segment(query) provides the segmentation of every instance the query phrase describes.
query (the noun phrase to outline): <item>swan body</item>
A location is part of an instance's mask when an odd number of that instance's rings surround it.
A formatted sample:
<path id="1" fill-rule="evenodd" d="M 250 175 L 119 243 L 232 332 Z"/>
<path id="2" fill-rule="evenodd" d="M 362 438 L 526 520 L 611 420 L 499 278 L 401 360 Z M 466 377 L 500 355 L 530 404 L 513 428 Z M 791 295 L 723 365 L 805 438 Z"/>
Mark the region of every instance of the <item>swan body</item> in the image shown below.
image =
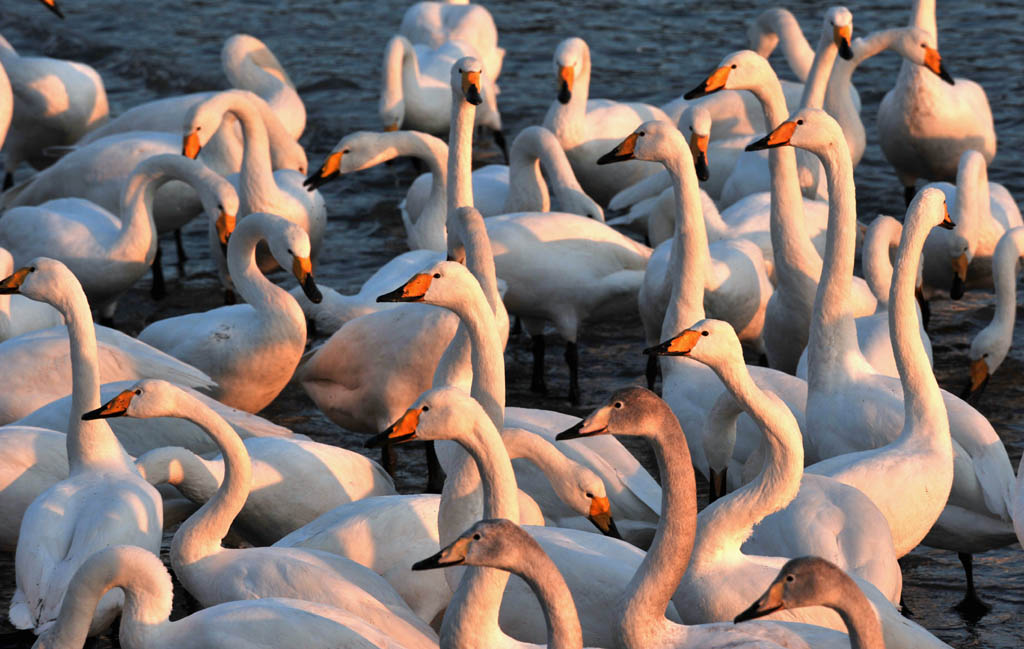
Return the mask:
<path id="1" fill-rule="evenodd" d="M 64 320 L 59 311 L 47 304 L 26 298 L 20 295 L 0 295 L 0 342 L 25 333 L 62 325 Z M 0 276 L 5 277 L 10 276 L 15 270 L 13 256 L 4 248 L 0 247 Z"/>
<path id="2" fill-rule="evenodd" d="M 290 295 L 267 280 L 256 266 L 256 245 L 265 239 L 281 267 L 290 268 L 309 299 L 316 302 L 319 296 L 312 273 L 310 240 L 301 228 L 282 218 L 268 214 L 249 214 L 241 222 L 228 243 L 228 264 L 235 286 L 247 303 L 166 319 L 149 325 L 139 335 L 139 339 L 173 356 L 207 371 L 219 385 L 212 395 L 227 405 L 251 412 L 259 412 L 276 397 L 291 378 L 305 349 L 306 325 L 301 309 Z"/>
<path id="3" fill-rule="evenodd" d="M 143 480 L 105 422 L 82 420 L 99 402 L 100 382 L 95 335 L 87 300 L 71 272 L 58 261 L 38 257 L 26 271 L 17 273 L 0 283 L 0 291 L 18 291 L 33 299 L 46 301 L 59 309 L 67 320 L 67 334 L 70 341 L 74 397 L 66 440 L 69 476 L 53 485 L 32 502 L 22 517 L 15 557 L 15 572 L 17 587 L 11 601 L 9 617 L 16 628 L 43 631 L 55 621 L 75 570 L 95 551 L 114 544 L 135 544 L 154 554 L 159 552 L 162 529 L 161 497 L 155 489 Z M 121 609 L 123 593 L 115 590 L 98 603 L 88 631 L 94 634 L 106 629 Z"/>
<path id="4" fill-rule="evenodd" d="M 554 54 L 555 73 L 561 84 L 558 98 L 552 104 L 543 122 L 544 127 L 553 132 L 561 144 L 583 189 L 601 204 L 606 204 L 613 195 L 622 189 L 657 171 L 657 166 L 637 161 L 616 168 L 602 169 L 595 164 L 596 160 L 643 122 L 654 120 L 670 121 L 667 115 L 659 108 L 645 104 L 616 102 L 609 100 L 589 99 L 591 69 L 590 52 L 586 42 L 579 38 L 569 38 L 560 43 Z"/>
<path id="5" fill-rule="evenodd" d="M 416 2 L 403 13 L 399 32 L 413 43 L 427 45 L 432 48 L 437 48 L 451 40 L 465 41 L 473 47 L 484 63 L 486 74 L 496 81 L 500 76 L 505 50 L 497 45 L 498 33 L 490 12 L 482 5 L 465 2 L 428 2 Z"/>
<path id="6" fill-rule="evenodd" d="M 119 218 L 88 200 L 73 198 L 54 199 L 37 206 L 20 206 L 7 211 L 0 225 L 0 241 L 11 253 L 18 266 L 39 255 L 50 255 L 64 261 L 75 274 L 92 303 L 109 314 L 118 297 L 147 272 L 155 256 L 157 243 L 154 229 L 153 206 L 156 188 L 168 180 L 181 180 L 193 186 L 212 222 L 233 217 L 238 208 L 238 199 L 230 185 L 202 164 L 173 154 L 165 154 L 145 159 L 138 165 L 124 185 Z"/>
<path id="7" fill-rule="evenodd" d="M 0 515 L 9 523 L 0 528 L 0 550 L 11 553 L 16 549 L 20 523 L 26 510 L 39 495 L 68 476 L 67 439 L 65 435 L 49 429 L 26 426 L 7 426 L 0 427 Z"/>
<path id="8" fill-rule="evenodd" d="M 14 98 L 11 125 L 3 145 L 5 175 L 5 187 L 10 185 L 9 179 L 21 162 L 27 162 L 38 170 L 54 162 L 45 152 L 46 147 L 72 144 L 88 132 L 105 122 L 109 116 L 109 107 L 102 79 L 92 67 L 78 62 L 50 58 L 19 55 L 6 39 L 0 38 L 0 63 L 4 68 L 12 89 Z"/>
<path id="9" fill-rule="evenodd" d="M 996 138 L 991 111 L 985 91 L 978 83 L 965 79 L 954 79 L 954 86 L 942 82 L 920 66 L 903 61 L 894 87 L 886 93 L 879 105 L 877 121 L 882 150 L 909 196 L 918 178 L 952 181 L 957 173 L 957 162 L 965 150 L 974 149 L 982 153 L 988 164 L 996 154 Z M 935 0 L 914 0 L 910 25 L 924 30 L 937 39 Z"/>

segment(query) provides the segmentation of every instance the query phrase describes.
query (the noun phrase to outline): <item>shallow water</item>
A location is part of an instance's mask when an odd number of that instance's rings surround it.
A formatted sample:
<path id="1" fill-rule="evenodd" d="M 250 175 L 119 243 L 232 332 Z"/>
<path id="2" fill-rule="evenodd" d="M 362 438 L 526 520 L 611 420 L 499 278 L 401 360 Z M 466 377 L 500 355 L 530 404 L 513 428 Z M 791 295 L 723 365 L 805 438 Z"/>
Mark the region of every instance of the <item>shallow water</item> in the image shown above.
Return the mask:
<path id="1" fill-rule="evenodd" d="M 35 2 L 6 0 L 0 20 L 0 32 L 20 51 L 85 61 L 102 73 L 114 115 L 146 99 L 224 87 L 218 54 L 224 38 L 239 31 L 263 38 L 288 70 L 306 104 L 309 120 L 302 140 L 315 168 L 338 138 L 354 130 L 380 128 L 376 115 L 381 51 L 400 20 L 406 2 L 342 2 L 238 3 L 194 1 L 165 3 L 68 0 L 63 3 L 68 20 L 59 22 Z M 550 55 L 561 38 L 578 34 L 590 43 L 593 61 L 592 95 L 662 103 L 697 85 L 725 54 L 745 46 L 743 24 L 769 3 L 716 2 L 694 7 L 659 1 L 624 3 L 523 0 L 490 4 L 507 55 L 501 79 L 500 106 L 508 134 L 541 121 L 555 93 Z M 1024 34 L 1017 2 L 939 3 L 940 50 L 951 73 L 978 81 L 986 88 L 995 117 L 1000 151 L 989 173 L 992 180 L 1003 182 L 1017 197 L 1024 195 L 1020 150 L 1024 150 L 1024 79 L 1019 66 Z M 1017 545 L 975 558 L 976 583 L 994 610 L 977 622 L 964 621 L 952 608 L 962 596 L 962 569 L 952 553 L 918 548 L 905 562 L 905 598 L 916 620 L 956 647 L 1010 648 L 1024 646 L 1024 623 L 1018 618 L 1024 598 L 1024 554 Z M 406 245 L 396 207 L 415 174 L 410 164 L 400 162 L 342 178 L 324 187 L 331 223 L 317 281 L 353 293 L 372 272 Z M 582 406 L 572 409 L 564 399 L 568 382 L 559 344 L 548 345 L 548 397 L 528 393 L 530 349 L 525 335 L 511 338 L 506 356 L 510 405 L 528 405 L 584 414 L 617 387 L 642 380 L 644 362 L 638 317 L 595 323 L 580 335 Z M 118 326 L 133 334 L 153 320 L 220 305 L 221 296 L 205 250 L 205 227 L 193 222 L 185 233 L 189 260 L 180 271 L 168 263 L 170 297 L 159 303 L 151 301 L 144 281 L 123 300 L 116 317 Z M 869 221 L 878 213 L 902 214 L 902 191 L 879 150 L 873 122 L 879 100 L 893 82 L 900 62 L 888 53 L 867 61 L 854 78 L 862 100 L 869 147 L 856 173 L 860 220 Z M 970 291 L 961 302 L 934 301 L 931 333 L 940 384 L 958 394 L 966 379 L 966 353 L 972 336 L 992 317 L 991 295 Z M 1024 352 L 1012 350 L 977 405 L 1001 434 L 1016 468 L 1024 439 L 1024 415 L 1021 405 Z M 316 439 L 359 450 L 364 438 L 333 426 L 293 385 L 264 414 Z M 855 35 L 906 23 L 909 2 L 874 1 L 849 5 L 855 16 Z M 419 453 L 404 452 L 399 482 L 404 491 L 415 491 L 424 481 Z M 816 34 L 825 2 L 788 2 L 808 34 Z M 13 589 L 13 555 L 0 553 L 0 600 L 5 606 Z M 33 638 L 1 626 L 0 647 L 30 647 Z M 178 588 L 176 617 L 194 609 Z M 105 635 L 89 646 L 116 646 L 116 638 Z M 165 241 L 165 260 L 175 261 L 174 247 Z M 637 449 L 649 467 L 653 465 L 645 449 Z M 290 287 L 288 277 L 274 278 Z"/>

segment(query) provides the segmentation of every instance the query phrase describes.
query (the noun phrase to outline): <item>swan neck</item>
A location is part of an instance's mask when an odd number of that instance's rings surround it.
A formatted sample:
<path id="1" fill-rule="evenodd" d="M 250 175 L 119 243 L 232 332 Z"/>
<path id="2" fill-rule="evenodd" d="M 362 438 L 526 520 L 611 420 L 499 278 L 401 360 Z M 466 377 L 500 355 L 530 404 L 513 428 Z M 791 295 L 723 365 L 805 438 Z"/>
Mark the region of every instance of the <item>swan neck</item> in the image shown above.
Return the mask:
<path id="1" fill-rule="evenodd" d="M 850 640 L 850 649 L 886 649 L 881 624 L 873 606 L 852 578 L 841 570 L 833 569 L 828 574 L 830 585 L 829 592 L 822 604 L 836 611 L 846 625 Z"/>
<path id="2" fill-rule="evenodd" d="M 865 279 L 877 300 L 877 311 L 883 311 L 888 308 L 889 296 L 893 272 L 893 268 L 890 254 L 891 250 L 899 245 L 903 225 L 893 217 L 879 216 L 869 227 L 862 246 L 862 264 Z"/>
<path id="3" fill-rule="evenodd" d="M 959 164 L 957 176 L 957 188 L 955 206 L 957 230 L 961 235 L 970 240 L 976 238 L 983 224 L 991 219 L 991 205 L 986 163 L 984 158 L 980 153 L 970 152 L 963 157 Z"/>
<path id="4" fill-rule="evenodd" d="M 551 208 L 549 190 L 541 171 L 541 160 L 533 150 L 527 150 L 526 145 L 518 146 L 524 136 L 520 135 L 516 139 L 510 152 L 508 192 L 503 207 L 504 213 L 525 212 L 548 212 Z"/>
<path id="5" fill-rule="evenodd" d="M 933 35 L 937 39 L 936 6 L 936 0 L 915 0 L 913 6 L 909 25 L 917 27 L 926 31 Z M 914 65 L 905 61 L 903 65 Z"/>
<path id="6" fill-rule="evenodd" d="M 256 249 L 259 242 L 265 238 L 265 232 L 269 230 L 270 222 L 269 214 L 249 214 L 241 220 L 228 242 L 227 259 L 228 270 L 238 294 L 261 315 L 280 313 L 281 309 L 287 312 L 292 305 L 298 306 L 289 293 L 268 280 L 260 270 L 256 260 Z M 305 328 L 305 318 L 301 327 Z"/>
<path id="7" fill-rule="evenodd" d="M 700 191 L 690 152 L 680 136 L 675 147 L 675 155 L 663 162 L 671 178 L 676 210 L 675 227 L 668 265 L 669 269 L 668 277 L 678 279 L 672 283 L 669 304 L 662 327 L 662 339 L 673 336 L 694 323 L 704 318 L 704 295 L 705 277 L 710 261 L 707 234 L 703 218 Z"/>
<path id="8" fill-rule="evenodd" d="M 568 474 L 571 470 L 572 461 L 549 441 L 541 436 L 523 429 L 504 429 L 501 434 L 503 443 L 511 459 L 524 459 L 530 461 L 543 473 L 555 491 L 559 492 L 558 484 L 560 476 Z"/>
<path id="9" fill-rule="evenodd" d="M 138 457 L 135 464 L 142 478 L 152 485 L 167 484 L 174 486 L 191 501 L 201 504 L 210 500 L 216 492 L 223 479 L 223 462 L 205 460 L 187 449 L 179 447 L 164 447 L 151 450 Z"/>
<path id="10" fill-rule="evenodd" d="M 1004 333 L 1004 338 L 1012 338 L 1012 331 L 1014 326 L 1016 311 L 1016 280 L 1019 260 L 1024 252 L 1024 228 L 1018 227 L 1008 231 L 1001 237 L 993 256 L 993 280 L 995 292 L 995 310 L 993 321 Z"/>
<path id="11" fill-rule="evenodd" d="M 472 154 L 473 132 L 476 108 L 466 100 L 461 93 L 453 89 L 449 141 L 447 203 L 447 226 L 452 229 L 458 207 L 474 207 L 472 181 Z M 452 242 L 448 245 L 450 253 Z"/>
<path id="12" fill-rule="evenodd" d="M 244 146 L 239 179 L 239 193 L 242 203 L 247 206 L 268 202 L 261 195 L 269 191 L 279 190 L 273 175 L 270 154 L 270 144 L 266 127 L 257 110 L 247 98 L 231 93 L 228 111 L 235 115 L 242 129 Z"/>
<path id="13" fill-rule="evenodd" d="M 801 106 L 821 109 L 824 105 L 825 94 L 829 78 L 838 53 L 838 48 L 830 34 L 823 33 L 819 41 L 812 65 L 806 82 L 801 100 Z"/>
<path id="14" fill-rule="evenodd" d="M 757 26 L 762 30 L 769 30 L 775 34 L 777 42 L 790 69 L 800 82 L 805 82 L 810 71 L 814 53 L 794 16 L 790 11 L 780 8 L 764 11 L 757 19 Z M 767 58 L 771 51 L 764 52 L 758 49 L 758 53 Z"/>
<path id="15" fill-rule="evenodd" d="M 410 41 L 402 36 L 396 35 L 386 44 L 382 74 L 382 86 L 379 107 L 382 114 L 386 111 L 405 100 L 405 87 L 404 80 L 407 74 L 412 82 L 410 88 L 418 87 L 420 74 L 418 59 Z"/>
<path id="16" fill-rule="evenodd" d="M 520 565 L 517 573 L 528 585 L 536 596 L 544 614 L 548 632 L 547 643 L 548 649 L 582 649 L 583 645 L 582 632 L 578 614 L 571 592 L 553 560 L 534 542 L 528 557 Z"/>

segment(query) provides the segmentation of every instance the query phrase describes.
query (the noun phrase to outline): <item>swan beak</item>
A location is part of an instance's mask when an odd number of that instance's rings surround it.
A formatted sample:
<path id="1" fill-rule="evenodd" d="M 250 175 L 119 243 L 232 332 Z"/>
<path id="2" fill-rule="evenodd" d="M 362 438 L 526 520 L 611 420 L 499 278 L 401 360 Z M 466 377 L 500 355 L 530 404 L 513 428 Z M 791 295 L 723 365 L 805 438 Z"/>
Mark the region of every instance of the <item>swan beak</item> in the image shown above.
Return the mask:
<path id="1" fill-rule="evenodd" d="M 953 230 L 957 225 L 951 220 L 946 203 L 944 201 L 943 205 L 944 209 L 944 216 L 942 221 L 937 226 L 947 230 Z"/>
<path id="2" fill-rule="evenodd" d="M 622 538 L 613 520 L 610 509 L 610 500 L 606 497 L 597 497 L 592 499 L 588 518 L 604 535 L 622 540 Z"/>
<path id="3" fill-rule="evenodd" d="M 705 96 L 723 88 L 726 84 L 730 71 L 732 68 L 728 66 L 722 66 L 717 69 L 698 86 L 684 95 L 685 99 L 689 100 Z"/>
<path id="4" fill-rule="evenodd" d="M 322 300 L 322 295 L 315 283 L 312 271 L 312 264 L 309 257 L 301 257 L 295 256 L 293 259 L 293 274 L 300 284 L 306 297 L 315 304 L 319 304 Z"/>
<path id="5" fill-rule="evenodd" d="M 472 540 L 468 537 L 461 537 L 439 552 L 427 558 L 413 564 L 412 570 L 416 571 L 420 571 L 464 564 L 469 545 Z"/>
<path id="6" fill-rule="evenodd" d="M 606 405 L 599 408 L 593 412 L 587 417 L 568 429 L 560 433 L 556 437 L 556 441 L 561 441 L 594 436 L 609 433 L 608 428 L 608 422 L 610 417 L 611 405 Z"/>
<path id="7" fill-rule="evenodd" d="M 431 283 L 431 275 L 424 273 L 419 273 L 415 275 L 403 285 L 392 291 L 378 297 L 376 301 L 379 303 L 386 302 L 415 302 L 422 301 Z"/>
<path id="8" fill-rule="evenodd" d="M 638 137 L 638 133 L 632 133 L 611 151 L 600 157 L 597 161 L 597 165 L 603 165 L 623 161 L 631 160 L 635 158 L 634 152 Z"/>
<path id="9" fill-rule="evenodd" d="M 477 106 L 483 102 L 480 90 L 480 71 L 466 71 L 462 73 L 462 87 L 463 95 L 470 104 Z"/>
<path id="10" fill-rule="evenodd" d="M 129 389 L 123 391 L 103 405 L 96 409 L 83 414 L 81 419 L 85 421 L 108 418 L 118 417 L 126 415 L 127 411 L 132 399 L 136 394 L 134 390 Z"/>
<path id="11" fill-rule="evenodd" d="M 727 484 L 727 466 L 720 471 L 713 469 L 709 469 L 709 504 L 721 497 L 725 495 Z"/>
<path id="12" fill-rule="evenodd" d="M 29 267 L 22 267 L 11 275 L 0 282 L 0 295 L 6 295 L 18 293 L 21 286 L 32 269 Z"/>
<path id="13" fill-rule="evenodd" d="M 58 6 L 56 0 L 39 0 L 45 6 L 53 13 L 59 17 L 59 18 L 64 19 L 64 16 L 61 10 Z"/>
<path id="14" fill-rule="evenodd" d="M 846 60 L 851 60 L 853 57 L 853 52 L 851 47 L 852 29 L 852 25 L 846 25 L 844 26 L 833 26 L 833 33 L 834 41 L 839 49 L 839 55 Z"/>
<path id="15" fill-rule="evenodd" d="M 393 424 L 383 432 L 367 440 L 364 445 L 367 448 L 381 447 L 392 444 L 399 444 L 416 439 L 416 430 L 422 410 L 421 408 L 413 408 L 408 410 Z"/>
<path id="16" fill-rule="evenodd" d="M 925 46 L 924 66 L 939 76 L 942 80 L 951 85 L 955 85 L 955 81 L 944 67 L 942 62 L 942 58 L 937 49 Z"/>
<path id="17" fill-rule="evenodd" d="M 647 355 L 668 356 L 688 356 L 699 340 L 701 336 L 707 336 L 708 332 L 687 329 L 678 335 L 658 345 L 645 349 L 643 353 Z"/>
<path id="18" fill-rule="evenodd" d="M 384 132 L 394 132 L 398 130 L 399 130 L 399 124 L 397 121 L 384 127 Z"/>
<path id="19" fill-rule="evenodd" d="M 198 155 L 201 149 L 198 133 L 194 131 L 183 137 L 183 143 L 182 154 L 187 157 L 194 160 Z"/>
<path id="20" fill-rule="evenodd" d="M 221 211 L 215 223 L 215 227 L 222 252 L 226 254 L 228 241 L 236 225 L 236 216 L 223 211 Z"/>
<path id="21" fill-rule="evenodd" d="M 327 182 L 340 174 L 340 163 L 343 155 L 343 151 L 337 151 L 329 156 L 320 168 L 304 180 L 303 185 L 310 191 L 314 191 Z"/>
<path id="22" fill-rule="evenodd" d="M 783 599 L 784 584 L 780 581 L 776 581 L 768 589 L 763 596 L 749 607 L 734 618 L 734 623 L 738 623 L 762 617 L 784 608 Z"/>
<path id="23" fill-rule="evenodd" d="M 700 181 L 707 181 L 709 178 L 709 169 L 707 157 L 707 152 L 709 137 L 708 135 L 698 135 L 695 133 L 691 135 L 690 142 L 691 152 L 693 156 L 697 176 Z"/>
<path id="24" fill-rule="evenodd" d="M 953 277 L 950 292 L 951 299 L 955 300 L 959 300 L 964 294 L 967 271 L 969 263 L 966 252 L 952 261 Z"/>
<path id="25" fill-rule="evenodd" d="M 571 99 L 574 80 L 574 70 L 572 66 L 561 66 L 559 70 L 559 91 L 557 97 L 559 102 L 566 105 Z"/>
<path id="26" fill-rule="evenodd" d="M 969 365 L 969 373 L 970 379 L 968 389 L 965 391 L 964 398 L 973 396 L 981 391 L 986 385 L 990 376 L 989 369 L 984 358 L 978 358 Z"/>
<path id="27" fill-rule="evenodd" d="M 780 147 L 789 144 L 797 125 L 794 121 L 786 121 L 781 124 L 769 134 L 762 138 L 748 145 L 745 149 L 747 151 L 755 151 Z"/>

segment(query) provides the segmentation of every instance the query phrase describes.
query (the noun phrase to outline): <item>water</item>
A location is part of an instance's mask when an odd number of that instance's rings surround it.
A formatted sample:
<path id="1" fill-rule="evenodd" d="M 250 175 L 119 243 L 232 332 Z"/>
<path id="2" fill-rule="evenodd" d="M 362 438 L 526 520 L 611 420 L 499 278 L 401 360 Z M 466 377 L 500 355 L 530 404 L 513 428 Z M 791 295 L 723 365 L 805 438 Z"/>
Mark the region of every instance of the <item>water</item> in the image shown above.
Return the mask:
<path id="1" fill-rule="evenodd" d="M 302 141 L 315 168 L 341 136 L 355 130 L 380 128 L 376 114 L 382 47 L 399 24 L 406 2 L 229 2 L 183 1 L 164 3 L 67 0 L 64 8 L 68 19 L 61 23 L 35 2 L 6 0 L 0 20 L 0 32 L 22 52 L 79 60 L 94 66 L 104 77 L 113 115 L 150 98 L 225 87 L 218 54 L 225 37 L 240 31 L 263 38 L 288 70 L 306 104 L 309 119 Z M 508 134 L 540 122 L 556 91 L 550 57 L 559 40 L 575 34 L 588 40 L 593 56 L 592 96 L 662 103 L 697 85 L 725 54 L 745 46 L 744 24 L 770 3 L 720 2 L 699 4 L 656 1 L 625 3 L 521 0 L 488 4 L 500 31 L 500 44 L 508 51 L 501 80 L 500 106 Z M 951 73 L 977 81 L 986 88 L 994 113 L 1000 149 L 989 178 L 1005 184 L 1016 197 L 1024 195 L 1019 151 L 1024 150 L 1024 79 L 1019 66 L 1024 37 L 1018 2 L 1006 0 L 981 3 L 944 3 L 939 8 L 940 50 Z M 994 609 L 978 622 L 965 621 L 952 608 L 962 596 L 962 572 L 955 555 L 919 548 L 906 559 L 904 595 L 917 621 L 955 647 L 1010 648 L 1024 646 L 1024 625 L 1018 614 L 1024 601 L 1024 554 L 1015 546 L 976 557 L 976 585 Z M 401 162 L 345 177 L 324 187 L 331 223 L 317 281 L 351 293 L 381 264 L 404 249 L 404 236 L 396 207 L 415 174 L 410 165 Z M 572 409 L 562 397 L 568 389 L 561 345 L 549 344 L 548 398 L 529 394 L 529 340 L 513 336 L 506 355 L 510 405 L 527 405 L 584 414 L 619 386 L 643 380 L 640 319 L 633 317 L 586 326 L 580 338 L 583 405 Z M 205 227 L 193 222 L 184 237 L 189 256 L 182 272 L 168 263 L 169 298 L 157 304 L 149 298 L 146 280 L 124 299 L 115 319 L 119 327 L 133 334 L 153 320 L 220 305 L 220 294 L 205 251 Z M 870 221 L 877 213 L 902 214 L 902 191 L 878 147 L 874 124 L 878 102 L 893 82 L 899 63 L 893 54 L 883 54 L 864 63 L 853 78 L 862 98 L 869 145 L 856 173 L 860 220 Z M 932 336 L 937 375 L 942 386 L 958 394 L 966 380 L 967 350 L 972 336 L 992 317 L 992 296 L 970 291 L 961 302 L 933 302 Z M 978 405 L 1003 438 L 1016 468 L 1024 442 L 1024 413 L 1021 408 L 1024 351 L 1012 350 Z M 339 429 L 320 414 L 300 390 L 292 386 L 264 413 L 273 420 L 320 440 L 359 450 L 363 437 Z M 852 5 L 856 34 L 906 24 L 910 3 L 877 0 Z M 787 2 L 807 32 L 816 38 L 825 2 Z M 415 491 L 424 481 L 419 453 L 403 453 L 399 484 L 404 491 Z M 13 588 L 13 555 L 0 553 L 0 601 L 5 607 Z M 0 626 L 0 647 L 30 647 L 33 638 Z M 194 604 L 177 589 L 175 618 L 194 610 Z M 117 646 L 115 637 L 107 634 L 88 646 Z M 175 261 L 173 246 L 165 243 L 165 260 Z M 652 468 L 651 456 L 638 447 L 643 462 Z M 275 279 L 291 287 L 284 275 Z"/>

